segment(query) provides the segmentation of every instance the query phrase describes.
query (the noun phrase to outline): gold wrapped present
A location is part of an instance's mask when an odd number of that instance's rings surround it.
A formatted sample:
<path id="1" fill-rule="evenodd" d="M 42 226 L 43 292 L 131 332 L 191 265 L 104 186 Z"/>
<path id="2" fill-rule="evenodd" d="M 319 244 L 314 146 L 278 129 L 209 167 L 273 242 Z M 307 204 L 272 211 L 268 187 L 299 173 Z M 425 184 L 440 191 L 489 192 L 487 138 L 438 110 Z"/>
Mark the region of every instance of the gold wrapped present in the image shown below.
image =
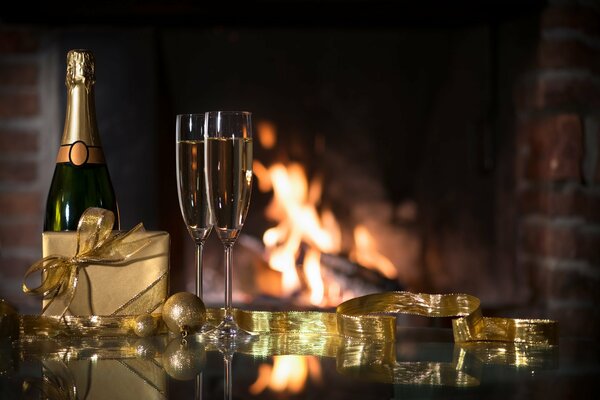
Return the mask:
<path id="1" fill-rule="evenodd" d="M 42 312 L 42 316 L 90 316 L 90 324 L 95 325 L 93 318 L 100 316 L 107 317 L 132 316 L 159 312 L 168 294 L 169 254 L 170 240 L 168 232 L 146 232 L 141 222 L 128 232 L 113 231 L 114 215 L 110 210 L 92 207 L 87 209 L 80 218 L 76 232 L 43 232 L 43 258 L 32 265 L 25 274 L 22 288 L 25 293 L 44 296 Z M 42 274 L 41 283 L 36 288 L 27 285 L 28 277 L 38 272 Z"/>
<path id="2" fill-rule="evenodd" d="M 169 250 L 170 242 L 168 233 L 157 231 L 138 231 L 130 235 L 130 241 L 146 243 L 141 249 L 123 262 L 105 264 L 101 261 L 87 264 L 79 269 L 76 288 L 71 300 L 66 289 L 53 296 L 47 296 L 43 301 L 44 315 L 60 315 L 66 307 L 66 315 L 96 315 L 101 316 L 116 315 L 137 315 L 159 311 L 168 294 Z M 54 255 L 73 257 L 77 253 L 78 232 L 43 232 L 42 237 L 44 258 Z"/>

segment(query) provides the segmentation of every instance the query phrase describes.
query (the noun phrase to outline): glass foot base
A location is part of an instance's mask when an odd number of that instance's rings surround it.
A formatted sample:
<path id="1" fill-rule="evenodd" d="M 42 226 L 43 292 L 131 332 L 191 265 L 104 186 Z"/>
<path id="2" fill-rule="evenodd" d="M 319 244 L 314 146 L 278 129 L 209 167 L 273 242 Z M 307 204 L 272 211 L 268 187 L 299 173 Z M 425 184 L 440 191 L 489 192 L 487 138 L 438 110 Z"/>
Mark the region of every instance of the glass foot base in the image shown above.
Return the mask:
<path id="1" fill-rule="evenodd" d="M 226 317 L 218 326 L 206 331 L 203 335 L 206 339 L 215 344 L 219 348 L 225 351 L 233 351 L 237 348 L 251 342 L 257 335 L 246 331 L 240 328 L 232 317 Z"/>

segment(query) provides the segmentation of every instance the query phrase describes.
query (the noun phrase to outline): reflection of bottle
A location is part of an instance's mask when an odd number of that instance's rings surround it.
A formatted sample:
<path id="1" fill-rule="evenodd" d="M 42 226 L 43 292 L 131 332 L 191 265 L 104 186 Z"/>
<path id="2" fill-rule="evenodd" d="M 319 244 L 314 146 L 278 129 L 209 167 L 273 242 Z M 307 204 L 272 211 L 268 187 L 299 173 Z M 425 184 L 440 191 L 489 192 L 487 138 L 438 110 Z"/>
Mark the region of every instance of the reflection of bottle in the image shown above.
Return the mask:
<path id="1" fill-rule="evenodd" d="M 100 207 L 113 211 L 115 218 L 114 228 L 119 230 L 119 217 L 117 203 L 103 154 L 97 127 L 94 98 L 95 69 L 93 54 L 86 50 L 70 50 L 67 56 L 67 71 L 66 75 L 67 101 L 65 124 L 61 144 L 56 161 L 56 166 L 47 201 L 44 226 L 44 231 L 55 231 L 76 230 L 80 216 L 89 207 Z"/>

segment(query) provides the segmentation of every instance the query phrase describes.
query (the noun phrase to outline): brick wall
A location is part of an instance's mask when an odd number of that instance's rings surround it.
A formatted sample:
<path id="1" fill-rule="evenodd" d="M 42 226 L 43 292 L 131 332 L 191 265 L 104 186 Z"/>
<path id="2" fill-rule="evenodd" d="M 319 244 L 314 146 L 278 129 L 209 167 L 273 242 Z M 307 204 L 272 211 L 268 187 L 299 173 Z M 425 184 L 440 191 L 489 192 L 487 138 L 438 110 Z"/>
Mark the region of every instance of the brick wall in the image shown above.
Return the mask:
<path id="1" fill-rule="evenodd" d="M 22 311 L 29 312 L 39 309 L 39 299 L 23 295 L 21 291 L 22 276 L 29 265 L 39 257 L 41 252 L 42 205 L 47 183 L 39 170 L 45 167 L 40 163 L 42 150 L 41 128 L 43 119 L 41 91 L 40 45 L 39 36 L 31 29 L 18 29 L 0 28 L 0 297 L 7 299 Z"/>
<path id="2" fill-rule="evenodd" d="M 535 70 L 523 77 L 516 90 L 516 103 L 518 119 L 517 140 L 517 170 L 519 218 L 519 238 L 518 259 L 521 270 L 530 277 L 533 303 L 544 315 L 559 320 L 562 335 L 597 335 L 600 331 L 600 315 L 595 306 L 600 299 L 600 11 L 572 2 L 552 2 L 542 14 L 540 22 L 540 39 Z"/>

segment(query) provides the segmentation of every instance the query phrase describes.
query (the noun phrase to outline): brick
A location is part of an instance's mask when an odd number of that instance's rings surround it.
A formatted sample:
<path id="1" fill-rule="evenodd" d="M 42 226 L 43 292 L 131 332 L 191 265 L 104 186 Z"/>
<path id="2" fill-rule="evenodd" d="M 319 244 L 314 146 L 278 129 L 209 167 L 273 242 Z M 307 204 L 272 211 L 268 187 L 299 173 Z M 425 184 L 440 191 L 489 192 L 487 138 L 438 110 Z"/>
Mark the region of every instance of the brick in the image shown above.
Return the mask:
<path id="1" fill-rule="evenodd" d="M 544 11 L 541 18 L 541 27 L 543 30 L 550 29 L 569 29 L 576 30 L 594 36 L 600 35 L 600 17 L 594 9 L 583 6 L 555 6 L 547 7 Z"/>
<path id="2" fill-rule="evenodd" d="M 600 86 L 591 77 L 573 73 L 554 74 L 546 73 L 540 73 L 540 75 L 530 83 L 519 85 L 515 94 L 515 101 L 518 109 L 525 111 L 537 111 L 547 109 L 563 109 L 567 108 L 596 109 L 600 106 Z"/>
<path id="3" fill-rule="evenodd" d="M 596 222 L 600 222 L 600 197 L 594 196 L 586 196 L 586 203 L 587 203 L 586 207 L 587 211 L 586 216 L 589 221 Z"/>
<path id="4" fill-rule="evenodd" d="M 563 68 L 588 70 L 596 74 L 600 73 L 600 51 L 591 48 L 585 44 L 574 40 L 541 40 L 538 50 L 538 66 L 542 69 L 559 69 Z"/>
<path id="5" fill-rule="evenodd" d="M 37 247 L 41 245 L 41 225 L 37 223 L 23 222 L 18 223 L 4 224 L 0 225 L 0 246 L 5 247 L 17 246 L 18 247 L 26 246 Z"/>
<path id="6" fill-rule="evenodd" d="M 0 32 L 0 53 L 10 54 L 11 53 L 30 53 L 39 49 L 39 37 L 35 31 L 22 29 L 18 30 L 2 29 Z"/>
<path id="7" fill-rule="evenodd" d="M 539 295 L 547 300 L 551 299 L 555 301 L 569 301 L 592 304 L 595 303 L 600 303 L 600 279 L 589 276 L 574 268 L 570 269 L 564 266 L 559 268 L 549 268 L 546 266 L 541 265 L 536 267 L 538 271 L 536 279 L 538 280 L 537 286 L 540 291 Z"/>
<path id="8" fill-rule="evenodd" d="M 548 223 L 525 224 L 523 228 L 523 234 L 521 246 L 524 251 L 531 255 L 569 260 L 576 260 L 587 261 L 593 264 L 600 264 L 600 233 L 596 230 L 591 230 L 584 227 L 555 224 L 547 222 Z"/>
<path id="9" fill-rule="evenodd" d="M 525 214 L 539 214 L 553 217 L 568 216 L 580 216 L 585 214 L 582 203 L 583 199 L 580 193 L 576 191 L 563 192 L 550 189 L 546 190 L 540 189 L 531 189 L 524 192 L 519 195 L 519 207 L 521 212 Z"/>
<path id="10" fill-rule="evenodd" d="M 41 196 L 39 192 L 8 192 L 4 193 L 0 193 L 0 215 L 5 216 L 36 216 L 41 214 Z"/>
<path id="11" fill-rule="evenodd" d="M 600 268 L 600 229 L 583 229 L 578 232 L 578 256 L 587 260 L 591 263 L 595 265 Z"/>
<path id="12" fill-rule="evenodd" d="M 35 94 L 29 93 L 14 93 L 10 94 L 6 93 L 0 93 L 0 117 L 25 117 L 37 115 L 40 111 L 39 97 Z"/>
<path id="13" fill-rule="evenodd" d="M 585 120 L 586 146 L 585 150 L 586 154 L 584 159 L 585 177 L 586 184 L 600 186 L 600 120 L 596 117 L 587 117 Z"/>
<path id="14" fill-rule="evenodd" d="M 37 166 L 35 162 L 27 161 L 0 161 L 0 182 L 11 183 L 33 182 L 37 176 Z"/>
<path id="15" fill-rule="evenodd" d="M 35 153 L 38 149 L 39 135 L 35 132 L 5 131 L 0 131 L 0 154 L 16 154 Z"/>
<path id="16" fill-rule="evenodd" d="M 524 214 L 536 214 L 551 217 L 578 217 L 593 222 L 600 222 L 600 196 L 597 196 L 580 189 L 574 189 L 562 190 L 551 188 L 545 189 L 529 189 L 519 194 L 519 209 Z"/>
<path id="17" fill-rule="evenodd" d="M 34 85 L 38 83 L 38 74 L 39 70 L 37 65 L 32 63 L 26 64 L 10 64 L 0 65 L 0 85 L 25 86 L 30 85 Z"/>
<path id="18" fill-rule="evenodd" d="M 573 227 L 558 227 L 547 224 L 525 224 L 523 232 L 523 240 L 522 244 L 523 248 L 527 253 L 542 256 L 569 259 L 575 259 L 577 255 L 577 230 Z"/>
<path id="19" fill-rule="evenodd" d="M 576 114 L 560 114 L 555 116 L 540 118 L 526 122 L 522 128 L 529 139 L 529 156 L 527 164 L 527 177 L 532 180 L 545 181 L 570 180 L 581 181 L 582 177 L 581 165 L 583 156 L 583 135 L 581 119 Z"/>

